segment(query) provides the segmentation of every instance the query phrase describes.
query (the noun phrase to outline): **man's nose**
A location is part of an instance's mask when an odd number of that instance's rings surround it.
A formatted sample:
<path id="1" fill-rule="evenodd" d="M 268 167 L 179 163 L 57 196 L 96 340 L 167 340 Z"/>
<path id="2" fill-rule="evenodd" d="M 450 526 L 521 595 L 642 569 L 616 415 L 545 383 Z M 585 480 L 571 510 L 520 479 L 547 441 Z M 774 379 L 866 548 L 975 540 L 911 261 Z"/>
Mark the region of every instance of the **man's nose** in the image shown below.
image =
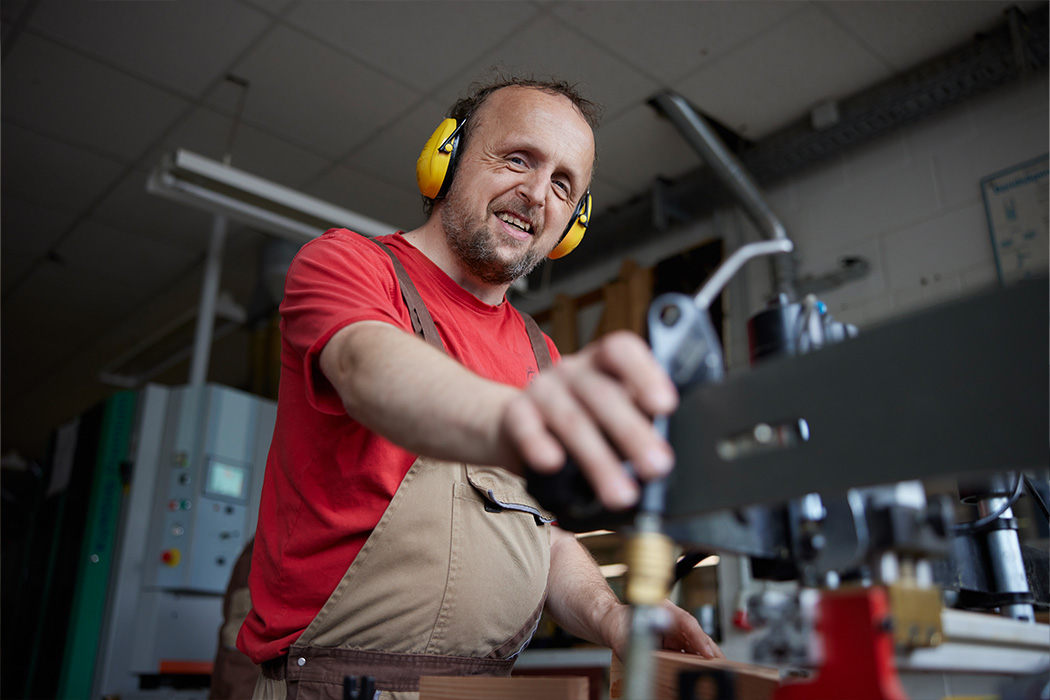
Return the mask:
<path id="1" fill-rule="evenodd" d="M 529 203 L 536 206 L 541 206 L 544 204 L 549 178 L 546 174 L 537 169 L 529 172 L 524 176 L 518 188 L 520 195 Z"/>

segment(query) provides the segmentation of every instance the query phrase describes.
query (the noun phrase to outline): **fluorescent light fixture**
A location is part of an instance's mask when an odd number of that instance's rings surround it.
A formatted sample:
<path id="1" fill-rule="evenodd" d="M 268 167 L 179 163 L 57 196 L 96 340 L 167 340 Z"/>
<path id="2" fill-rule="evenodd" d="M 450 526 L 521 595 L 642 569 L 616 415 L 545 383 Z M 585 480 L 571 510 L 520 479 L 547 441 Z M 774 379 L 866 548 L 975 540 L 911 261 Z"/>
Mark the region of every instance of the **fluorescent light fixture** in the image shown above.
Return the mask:
<path id="1" fill-rule="evenodd" d="M 147 191 L 197 208 L 225 215 L 274 235 L 302 244 L 331 228 L 347 228 L 369 237 L 394 233 L 398 228 L 355 212 L 350 211 L 185 150 L 179 149 L 164 155 L 159 165 L 151 172 L 147 182 Z"/>

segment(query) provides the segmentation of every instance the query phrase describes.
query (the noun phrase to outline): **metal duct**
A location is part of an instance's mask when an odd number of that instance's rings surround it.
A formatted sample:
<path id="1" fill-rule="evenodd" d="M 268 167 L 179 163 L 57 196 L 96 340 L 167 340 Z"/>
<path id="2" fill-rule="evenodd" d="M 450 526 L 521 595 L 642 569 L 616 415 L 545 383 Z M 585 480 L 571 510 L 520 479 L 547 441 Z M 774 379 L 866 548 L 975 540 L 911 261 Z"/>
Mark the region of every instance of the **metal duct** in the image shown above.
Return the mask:
<path id="1" fill-rule="evenodd" d="M 679 131 L 700 155 L 712 170 L 739 200 L 752 220 L 769 240 L 787 240 L 787 234 L 784 225 L 769 205 L 757 185 L 740 162 L 726 147 L 711 126 L 679 95 L 669 92 L 665 92 L 656 96 L 652 102 L 672 121 Z M 791 258 L 787 255 L 776 255 L 774 265 L 776 289 L 790 300 L 795 300 L 794 282 L 795 277 Z"/>

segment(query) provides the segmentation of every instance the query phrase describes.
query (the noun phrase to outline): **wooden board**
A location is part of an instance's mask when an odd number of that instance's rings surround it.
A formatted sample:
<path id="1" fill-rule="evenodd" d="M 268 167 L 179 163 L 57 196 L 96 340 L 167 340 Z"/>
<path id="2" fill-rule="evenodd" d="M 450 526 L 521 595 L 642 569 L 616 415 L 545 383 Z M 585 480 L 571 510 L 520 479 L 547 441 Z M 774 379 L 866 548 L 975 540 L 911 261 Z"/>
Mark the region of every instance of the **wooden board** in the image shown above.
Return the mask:
<path id="1" fill-rule="evenodd" d="M 533 676 L 494 677 L 476 676 L 441 677 L 431 676 L 420 678 L 420 700 L 588 700 L 588 679 L 584 677 L 559 676 L 555 677 Z"/>
<path id="2" fill-rule="evenodd" d="M 770 700 L 780 683 L 780 672 L 775 668 L 722 660 L 707 660 L 695 655 L 668 651 L 656 651 L 654 657 L 653 700 L 680 700 L 679 678 L 682 672 L 722 671 L 728 674 L 710 674 L 710 680 L 704 681 L 696 679 L 696 686 L 688 697 L 721 700 L 728 698 L 735 700 Z M 620 700 L 624 691 L 624 666 L 614 656 L 610 671 L 610 700 Z M 716 685 L 726 683 L 725 675 L 730 675 L 731 692 L 718 692 Z"/>

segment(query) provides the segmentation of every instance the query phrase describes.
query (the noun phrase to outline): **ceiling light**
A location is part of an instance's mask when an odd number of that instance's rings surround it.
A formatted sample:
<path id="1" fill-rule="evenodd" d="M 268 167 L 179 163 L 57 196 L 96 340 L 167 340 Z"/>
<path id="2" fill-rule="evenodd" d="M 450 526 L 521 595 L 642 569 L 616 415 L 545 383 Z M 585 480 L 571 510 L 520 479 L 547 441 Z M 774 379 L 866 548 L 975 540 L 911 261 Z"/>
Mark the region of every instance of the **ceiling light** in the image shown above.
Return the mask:
<path id="1" fill-rule="evenodd" d="M 159 165 L 151 172 L 147 182 L 149 192 L 192 206 L 228 216 L 266 232 L 301 244 L 320 235 L 329 228 L 346 228 L 370 237 L 395 233 L 398 228 L 363 215 L 331 204 L 183 149 L 164 155 Z"/>

